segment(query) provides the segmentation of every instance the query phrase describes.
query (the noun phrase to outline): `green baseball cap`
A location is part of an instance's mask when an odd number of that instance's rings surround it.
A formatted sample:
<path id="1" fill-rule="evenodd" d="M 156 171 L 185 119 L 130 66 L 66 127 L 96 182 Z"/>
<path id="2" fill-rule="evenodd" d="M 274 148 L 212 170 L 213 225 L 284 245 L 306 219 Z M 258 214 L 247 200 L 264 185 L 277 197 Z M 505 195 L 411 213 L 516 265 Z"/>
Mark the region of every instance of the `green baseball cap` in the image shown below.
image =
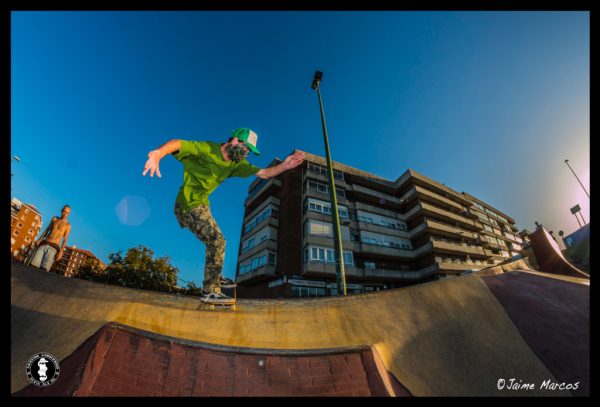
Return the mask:
<path id="1" fill-rule="evenodd" d="M 246 144 L 253 153 L 257 155 L 261 154 L 256 147 L 257 141 L 257 134 L 249 128 L 237 128 L 232 133 L 232 137 L 236 137 L 238 140 L 246 142 Z"/>

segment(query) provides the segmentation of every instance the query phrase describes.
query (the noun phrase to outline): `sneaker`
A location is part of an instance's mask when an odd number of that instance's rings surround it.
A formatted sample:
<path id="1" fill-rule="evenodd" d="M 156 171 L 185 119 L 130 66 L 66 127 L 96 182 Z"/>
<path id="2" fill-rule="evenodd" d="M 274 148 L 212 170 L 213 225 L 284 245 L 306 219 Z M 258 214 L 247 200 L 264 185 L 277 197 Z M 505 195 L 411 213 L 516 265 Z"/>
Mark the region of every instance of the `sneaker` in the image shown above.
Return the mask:
<path id="1" fill-rule="evenodd" d="M 207 303 L 220 304 L 235 304 L 235 299 L 224 294 L 219 292 L 212 292 L 208 293 L 203 291 L 202 297 L 201 295 L 200 300 Z"/>

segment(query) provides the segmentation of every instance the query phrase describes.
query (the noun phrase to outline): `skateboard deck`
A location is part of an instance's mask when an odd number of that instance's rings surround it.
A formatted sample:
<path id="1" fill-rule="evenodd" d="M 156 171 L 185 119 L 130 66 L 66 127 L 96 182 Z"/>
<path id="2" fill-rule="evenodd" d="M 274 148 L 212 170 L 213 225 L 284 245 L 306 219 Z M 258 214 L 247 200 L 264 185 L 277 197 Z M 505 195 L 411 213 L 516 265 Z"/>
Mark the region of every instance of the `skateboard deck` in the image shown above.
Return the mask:
<path id="1" fill-rule="evenodd" d="M 214 300 L 210 302 L 200 300 L 202 308 L 214 310 L 236 310 L 237 300 L 237 283 L 230 280 L 223 281 L 222 279 L 221 285 L 221 289 L 233 289 L 233 302 L 228 301 L 222 303 Z"/>

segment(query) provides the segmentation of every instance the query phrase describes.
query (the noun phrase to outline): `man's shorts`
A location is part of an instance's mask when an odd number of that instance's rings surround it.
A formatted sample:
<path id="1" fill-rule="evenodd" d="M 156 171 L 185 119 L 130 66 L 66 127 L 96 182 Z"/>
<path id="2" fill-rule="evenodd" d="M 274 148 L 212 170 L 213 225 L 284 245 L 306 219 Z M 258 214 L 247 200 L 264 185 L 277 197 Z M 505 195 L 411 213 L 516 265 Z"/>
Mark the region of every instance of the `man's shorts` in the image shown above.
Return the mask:
<path id="1" fill-rule="evenodd" d="M 55 260 L 55 257 L 57 253 L 56 249 L 50 245 L 40 245 L 35 252 L 30 264 L 35 267 L 40 267 L 49 272 Z"/>

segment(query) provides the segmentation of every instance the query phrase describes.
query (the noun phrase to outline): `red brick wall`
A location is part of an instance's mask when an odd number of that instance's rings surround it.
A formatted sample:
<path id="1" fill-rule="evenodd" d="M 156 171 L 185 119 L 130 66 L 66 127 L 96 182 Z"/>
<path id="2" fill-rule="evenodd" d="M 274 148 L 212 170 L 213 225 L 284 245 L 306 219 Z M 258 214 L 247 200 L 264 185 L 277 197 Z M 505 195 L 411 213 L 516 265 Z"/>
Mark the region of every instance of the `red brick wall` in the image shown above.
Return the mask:
<path id="1" fill-rule="evenodd" d="M 61 362 L 61 375 L 55 384 L 47 388 L 38 388 L 31 385 L 13 395 L 22 396 L 74 395 L 79 396 L 344 396 L 388 396 L 370 350 L 358 350 L 335 354 L 311 355 L 262 355 L 214 350 L 145 335 L 113 326 L 103 328 L 68 358 Z M 393 388 L 402 388 L 397 382 Z"/>

